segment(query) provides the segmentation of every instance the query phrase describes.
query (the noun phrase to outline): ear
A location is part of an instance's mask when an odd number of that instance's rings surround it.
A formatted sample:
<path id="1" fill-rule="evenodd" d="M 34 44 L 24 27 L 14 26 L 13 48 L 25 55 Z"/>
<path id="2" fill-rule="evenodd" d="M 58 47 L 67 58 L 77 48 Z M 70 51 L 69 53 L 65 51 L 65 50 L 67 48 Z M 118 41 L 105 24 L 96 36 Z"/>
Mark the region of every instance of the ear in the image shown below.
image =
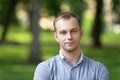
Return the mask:
<path id="1" fill-rule="evenodd" d="M 81 38 L 83 35 L 83 31 L 84 30 L 80 29 L 80 34 Z"/>
<path id="2" fill-rule="evenodd" d="M 54 32 L 54 37 L 57 42 L 59 42 L 58 37 L 56 32 Z"/>

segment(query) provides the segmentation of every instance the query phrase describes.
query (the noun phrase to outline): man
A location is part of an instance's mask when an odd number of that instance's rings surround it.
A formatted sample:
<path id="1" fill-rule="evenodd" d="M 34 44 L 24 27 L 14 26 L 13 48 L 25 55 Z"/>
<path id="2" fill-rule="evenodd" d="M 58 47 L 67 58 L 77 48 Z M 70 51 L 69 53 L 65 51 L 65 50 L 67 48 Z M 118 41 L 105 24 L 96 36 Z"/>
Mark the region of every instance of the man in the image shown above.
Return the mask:
<path id="1" fill-rule="evenodd" d="M 70 12 L 64 12 L 55 18 L 54 23 L 53 22 L 55 32 L 54 35 L 56 40 L 60 45 L 60 49 L 59 54 L 50 59 L 40 63 L 37 67 L 35 71 L 34 78 L 34 80 L 109 80 L 109 75 L 107 70 L 105 66 L 102 64 L 93 60 L 89 59 L 88 57 L 84 56 L 81 50 L 80 43 L 81 38 L 83 33 L 82 28 L 81 30 L 80 20 L 78 16 Z"/>

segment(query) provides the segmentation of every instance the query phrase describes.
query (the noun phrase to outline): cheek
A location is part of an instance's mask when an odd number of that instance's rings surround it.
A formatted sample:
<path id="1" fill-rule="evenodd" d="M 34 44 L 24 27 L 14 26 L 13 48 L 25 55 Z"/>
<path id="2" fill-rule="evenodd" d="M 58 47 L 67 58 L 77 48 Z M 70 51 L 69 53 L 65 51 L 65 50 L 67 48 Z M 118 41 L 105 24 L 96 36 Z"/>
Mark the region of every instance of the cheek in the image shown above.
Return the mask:
<path id="1" fill-rule="evenodd" d="M 59 37 L 58 40 L 60 43 L 64 42 L 64 38 L 63 37 Z"/>
<path id="2" fill-rule="evenodd" d="M 65 39 L 65 37 L 61 36 L 63 37 L 60 36 L 58 37 L 57 38 L 57 42 L 61 44 L 64 43 Z"/>
<path id="3" fill-rule="evenodd" d="M 74 40 L 78 42 L 80 42 L 81 38 L 81 35 L 80 34 L 76 36 L 74 36 Z"/>
<path id="4" fill-rule="evenodd" d="M 61 38 L 60 36 L 56 35 L 55 36 L 55 40 L 59 43 L 60 43 L 62 39 Z"/>

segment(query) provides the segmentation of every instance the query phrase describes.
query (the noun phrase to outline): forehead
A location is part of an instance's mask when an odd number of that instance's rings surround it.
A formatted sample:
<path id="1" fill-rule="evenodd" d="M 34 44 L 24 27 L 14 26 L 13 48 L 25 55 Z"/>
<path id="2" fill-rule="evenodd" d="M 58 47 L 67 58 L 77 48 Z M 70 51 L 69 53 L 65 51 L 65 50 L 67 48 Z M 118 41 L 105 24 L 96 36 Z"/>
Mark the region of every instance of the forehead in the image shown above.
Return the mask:
<path id="1" fill-rule="evenodd" d="M 57 30 L 61 30 L 68 29 L 66 30 L 71 29 L 77 28 L 78 29 L 79 28 L 79 24 L 77 20 L 74 18 L 71 18 L 67 19 L 60 19 L 56 21 L 56 28 Z"/>

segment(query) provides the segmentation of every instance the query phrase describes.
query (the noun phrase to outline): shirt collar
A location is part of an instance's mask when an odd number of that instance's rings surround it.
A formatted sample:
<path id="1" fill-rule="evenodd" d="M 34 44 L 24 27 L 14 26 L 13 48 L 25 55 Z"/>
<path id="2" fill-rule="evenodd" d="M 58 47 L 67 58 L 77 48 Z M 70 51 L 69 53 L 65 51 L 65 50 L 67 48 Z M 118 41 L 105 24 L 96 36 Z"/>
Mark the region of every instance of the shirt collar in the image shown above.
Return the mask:
<path id="1" fill-rule="evenodd" d="M 82 51 L 81 50 L 81 55 L 79 60 L 76 65 L 80 64 L 84 59 L 84 55 Z M 61 59 L 65 61 L 65 57 L 63 55 L 61 51 L 59 51 L 59 55 Z"/>
<path id="2" fill-rule="evenodd" d="M 77 64 L 80 64 L 84 59 L 84 55 L 82 51 L 81 50 L 81 55 L 79 60 Z"/>

